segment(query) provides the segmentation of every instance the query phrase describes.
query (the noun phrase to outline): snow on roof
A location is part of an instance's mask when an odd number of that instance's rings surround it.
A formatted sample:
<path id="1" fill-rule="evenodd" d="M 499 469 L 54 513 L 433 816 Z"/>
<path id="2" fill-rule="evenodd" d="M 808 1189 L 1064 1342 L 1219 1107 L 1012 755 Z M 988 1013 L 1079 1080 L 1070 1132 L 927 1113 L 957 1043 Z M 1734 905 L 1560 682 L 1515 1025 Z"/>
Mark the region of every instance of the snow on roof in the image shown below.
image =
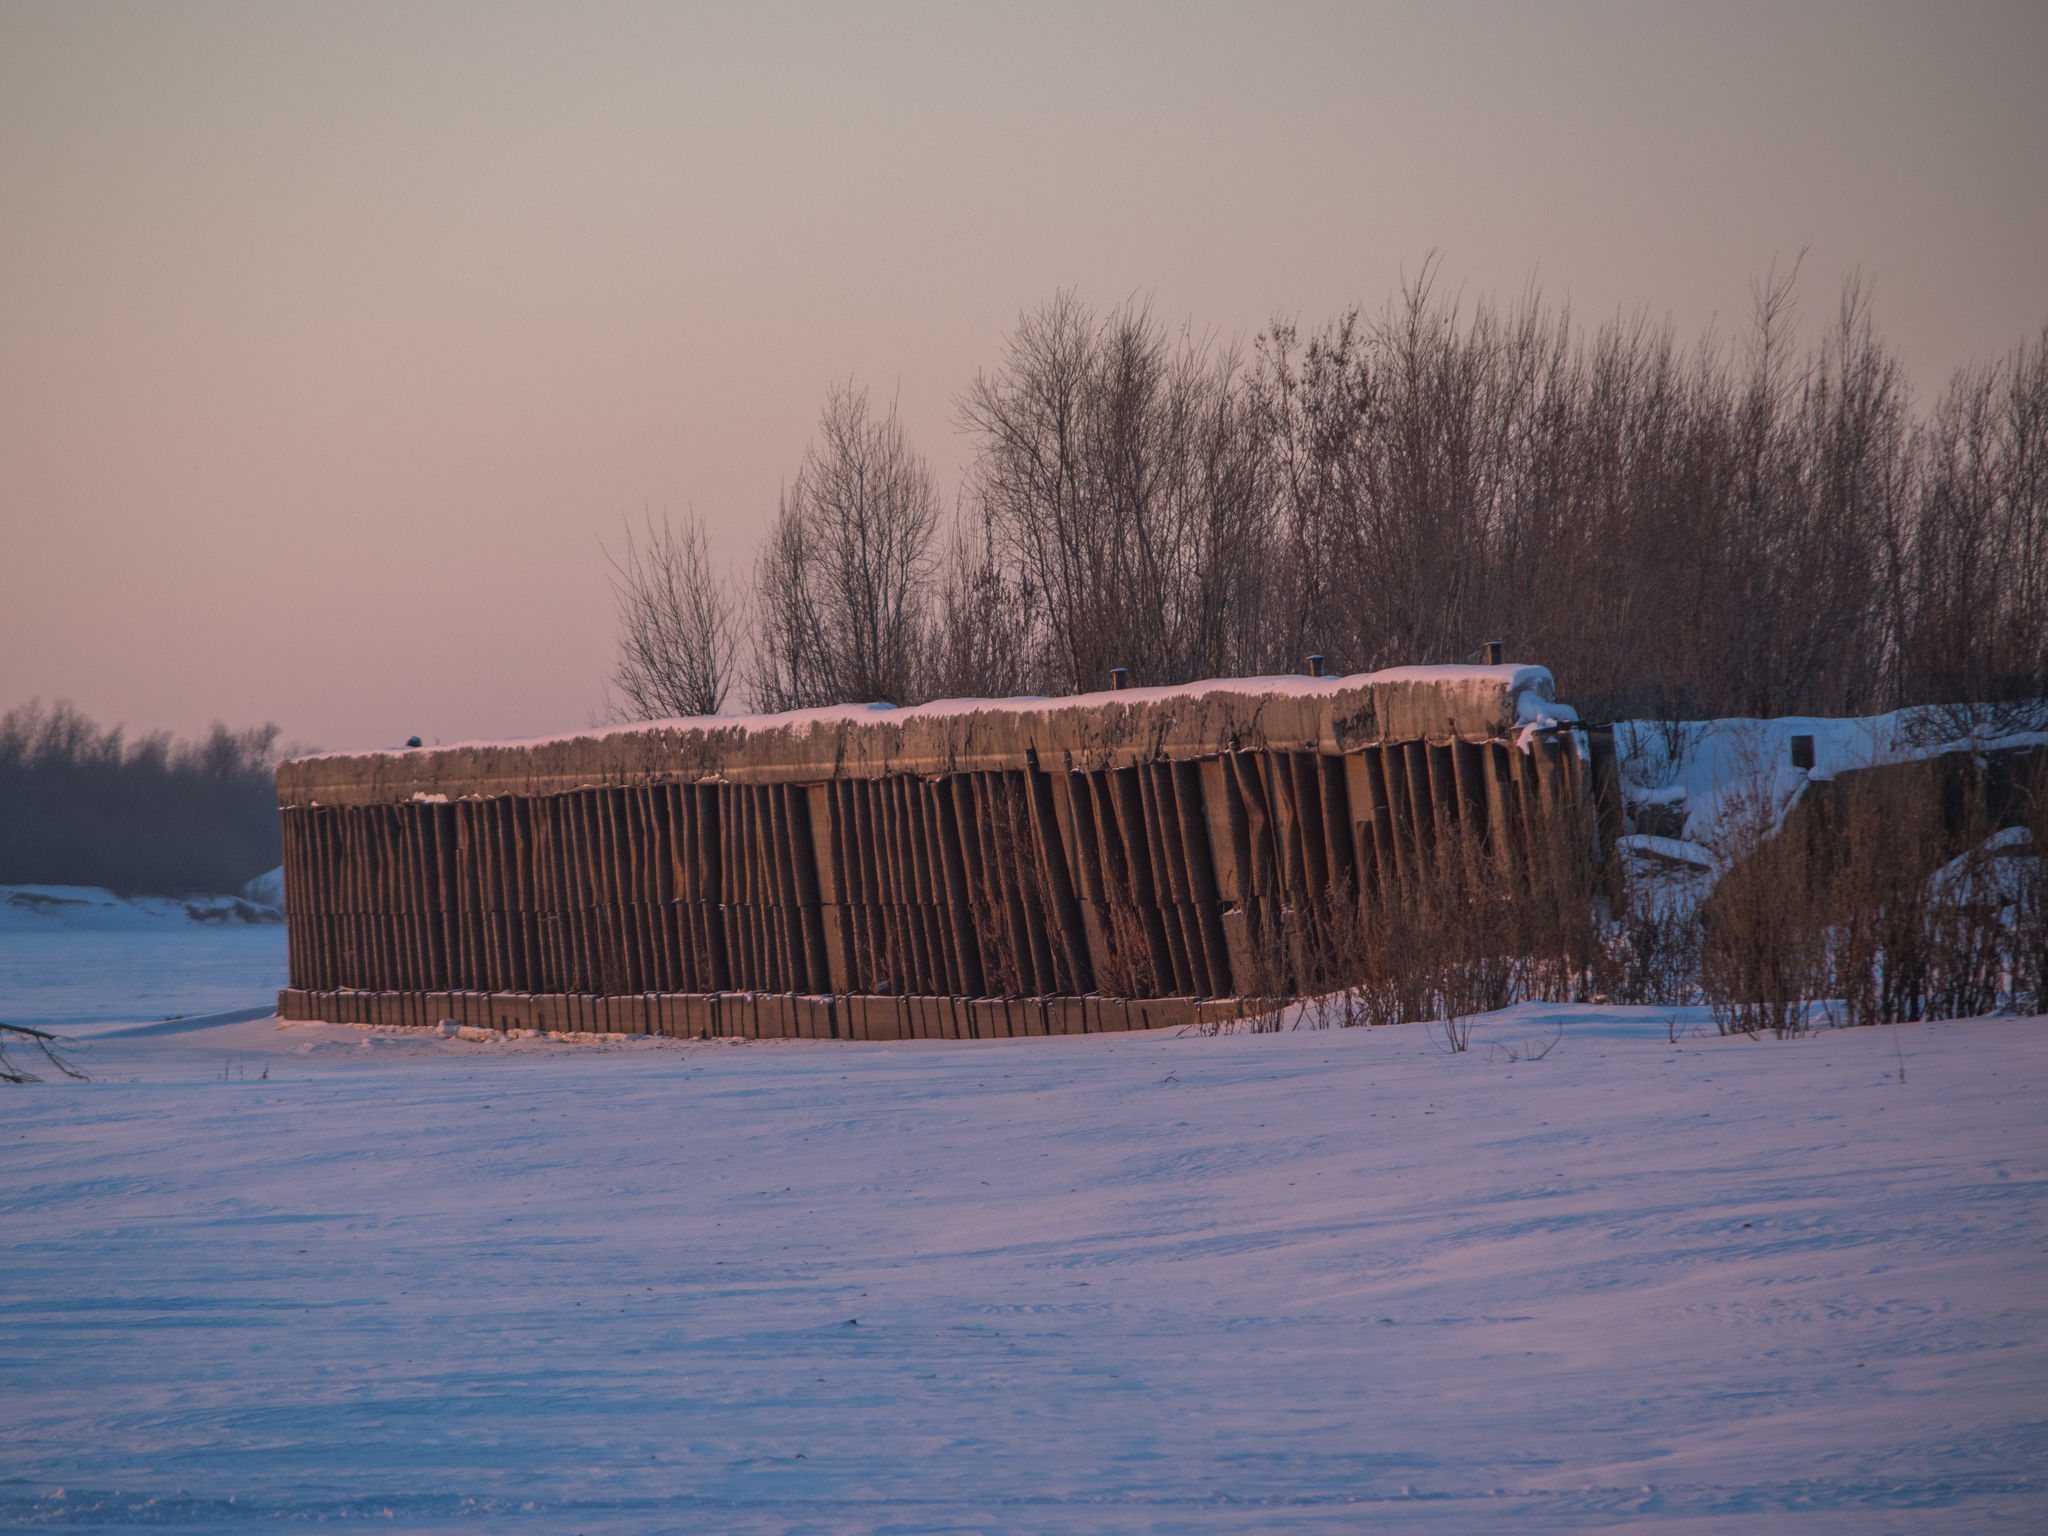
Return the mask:
<path id="1" fill-rule="evenodd" d="M 1516 701 L 1516 724 L 1541 726 L 1576 721 L 1576 711 L 1555 702 L 1553 675 L 1542 665 L 1510 664 L 1494 666 L 1406 666 L 1350 675 L 1315 678 L 1300 675 L 1202 680 L 1185 684 L 1107 690 L 1077 695 L 947 699 L 903 708 L 885 703 L 852 703 L 767 714 L 741 713 L 635 721 L 530 737 L 465 740 L 424 749 L 445 752 L 542 747 L 663 731 L 713 731 L 745 735 L 782 731 L 799 740 L 819 729 L 859 723 L 907 724 L 980 715 L 1023 715 L 1111 705 L 1133 706 L 1214 695 L 1263 696 L 1306 700 L 1335 697 L 1360 689 L 1405 684 L 1430 684 L 1458 688 L 1493 685 Z M 422 749 L 400 747 L 319 753 L 290 761 L 305 762 L 386 756 L 402 758 Z"/>

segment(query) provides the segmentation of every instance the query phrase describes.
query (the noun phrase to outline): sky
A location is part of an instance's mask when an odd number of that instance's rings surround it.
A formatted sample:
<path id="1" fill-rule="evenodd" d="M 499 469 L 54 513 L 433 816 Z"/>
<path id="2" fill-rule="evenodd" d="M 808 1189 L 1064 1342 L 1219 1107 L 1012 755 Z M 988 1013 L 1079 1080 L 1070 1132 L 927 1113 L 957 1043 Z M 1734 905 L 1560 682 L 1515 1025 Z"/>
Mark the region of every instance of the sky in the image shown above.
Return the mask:
<path id="1" fill-rule="evenodd" d="M 1026 313 L 1067 288 L 1100 309 L 1135 298 L 1204 338 L 1247 345 L 1276 315 L 1313 325 L 1356 305 L 1376 312 L 1435 255 L 1440 292 L 1511 301 L 1534 285 L 1589 325 L 1623 314 L 1739 332 L 1756 281 L 1799 260 L 1801 314 L 1815 333 L 1859 272 L 1924 404 L 1958 367 L 2041 337 L 2048 303 L 2048 8 L 2037 4 L 700 6 L 641 4 L 0 4 L 0 708 L 60 697 L 129 732 L 277 722 L 287 740 L 332 750 L 578 729 L 597 715 L 616 646 L 609 563 L 628 519 L 699 515 L 721 561 L 742 572 L 835 382 L 891 398 L 950 500 L 969 452 L 952 403 Z"/>

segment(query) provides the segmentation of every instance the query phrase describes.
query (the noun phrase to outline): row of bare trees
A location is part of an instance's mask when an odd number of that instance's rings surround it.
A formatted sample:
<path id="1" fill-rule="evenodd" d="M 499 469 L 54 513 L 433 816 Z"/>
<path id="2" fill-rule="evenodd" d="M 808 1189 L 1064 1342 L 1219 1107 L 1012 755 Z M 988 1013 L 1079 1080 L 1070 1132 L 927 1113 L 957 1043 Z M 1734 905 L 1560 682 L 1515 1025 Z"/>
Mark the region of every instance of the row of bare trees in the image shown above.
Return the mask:
<path id="1" fill-rule="evenodd" d="M 1246 352 L 1168 329 L 1140 305 L 1098 314 L 1066 293 L 1021 319 L 996 365 L 956 396 L 957 422 L 975 448 L 952 514 L 896 417 L 850 386 L 834 390 L 751 575 L 735 586 L 712 570 L 700 526 L 653 529 L 619 567 L 624 713 L 636 717 L 716 711 L 742 680 L 756 708 L 1098 690 L 1118 665 L 1138 684 L 1299 671 L 1312 651 L 1341 671 L 1476 659 L 1485 639 L 1507 638 L 1511 656 L 1546 662 L 1584 713 L 1612 718 L 1867 712 L 1907 703 L 2042 696 L 2048 671 L 2048 330 L 2001 361 L 1960 371 L 1929 411 L 1916 411 L 1899 363 L 1874 331 L 1867 295 L 1852 282 L 1818 346 L 1798 345 L 1789 279 L 1762 282 L 1747 335 L 1682 343 L 1669 328 L 1624 319 L 1587 333 L 1539 298 L 1469 309 L 1436 296 L 1429 271 L 1376 318 L 1354 311 L 1312 331 L 1276 321 Z"/>
<path id="2" fill-rule="evenodd" d="M 103 729 L 67 701 L 33 701 L 0 714 L 0 884 L 100 885 L 125 895 L 233 892 L 283 861 L 275 778 L 278 729 L 274 724 L 237 732 L 217 722 L 204 738 L 176 743 L 167 731 L 129 740 L 119 726 Z"/>

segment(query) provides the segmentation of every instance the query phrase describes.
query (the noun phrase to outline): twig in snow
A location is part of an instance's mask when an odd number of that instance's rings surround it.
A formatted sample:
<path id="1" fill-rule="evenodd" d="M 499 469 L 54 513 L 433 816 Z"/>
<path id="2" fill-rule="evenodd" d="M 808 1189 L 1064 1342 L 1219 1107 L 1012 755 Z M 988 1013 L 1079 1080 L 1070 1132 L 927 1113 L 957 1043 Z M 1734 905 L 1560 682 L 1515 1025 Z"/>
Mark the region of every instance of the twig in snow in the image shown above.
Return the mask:
<path id="1" fill-rule="evenodd" d="M 1502 1052 L 1510 1065 L 1522 1061 L 1534 1062 L 1543 1060 L 1562 1039 L 1563 1028 L 1562 1021 L 1559 1021 L 1556 1035 L 1547 1040 L 1525 1041 L 1519 1048 L 1500 1042 L 1490 1042 L 1488 1058 L 1490 1063 L 1496 1050 Z"/>
<path id="2" fill-rule="evenodd" d="M 75 1080 L 88 1081 L 90 1075 L 67 1061 L 56 1052 L 54 1045 L 61 1037 L 31 1028 L 0 1023 L 0 1081 L 18 1084 L 42 1082 L 38 1075 L 16 1065 L 8 1059 L 5 1048 L 7 1036 L 19 1036 L 33 1044 L 60 1073 Z"/>

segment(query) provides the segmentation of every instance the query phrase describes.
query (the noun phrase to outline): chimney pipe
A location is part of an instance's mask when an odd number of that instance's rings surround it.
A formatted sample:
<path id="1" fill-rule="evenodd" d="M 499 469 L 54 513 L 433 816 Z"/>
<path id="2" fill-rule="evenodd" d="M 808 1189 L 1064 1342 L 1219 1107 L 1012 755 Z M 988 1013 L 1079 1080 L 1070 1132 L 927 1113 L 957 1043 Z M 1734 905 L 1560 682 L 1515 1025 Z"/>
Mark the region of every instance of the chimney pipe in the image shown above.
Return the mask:
<path id="1" fill-rule="evenodd" d="M 1325 676 L 1324 656 L 1318 653 L 1309 655 L 1308 659 L 1309 675 L 1313 678 L 1320 678 Z"/>
<path id="2" fill-rule="evenodd" d="M 1128 672 L 1126 668 L 1119 667 L 1111 670 L 1110 677 L 1112 691 L 1122 691 L 1128 687 Z"/>
<path id="3" fill-rule="evenodd" d="M 1504 641 L 1494 640 L 1485 643 L 1487 665 L 1498 666 L 1504 663 Z"/>

